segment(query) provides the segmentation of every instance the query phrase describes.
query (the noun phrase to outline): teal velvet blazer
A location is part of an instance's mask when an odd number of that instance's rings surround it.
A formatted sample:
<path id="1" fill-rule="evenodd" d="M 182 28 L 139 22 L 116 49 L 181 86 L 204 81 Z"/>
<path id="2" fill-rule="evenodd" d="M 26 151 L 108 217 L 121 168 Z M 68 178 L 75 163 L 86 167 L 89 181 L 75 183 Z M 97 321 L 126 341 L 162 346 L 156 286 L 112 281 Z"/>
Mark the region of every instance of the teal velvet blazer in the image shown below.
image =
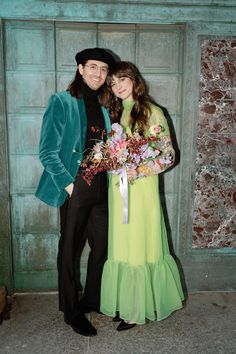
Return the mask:
<path id="1" fill-rule="evenodd" d="M 79 166 L 82 159 L 86 140 L 87 124 L 87 120 L 84 101 L 71 96 L 68 90 L 53 94 L 50 98 L 48 105 L 43 118 L 40 138 L 39 151 L 39 157 L 44 169 L 43 173 L 41 177 L 35 195 L 41 200 L 51 206 L 58 207 L 62 205 L 68 195 L 64 188 L 74 181 Z M 109 114 L 105 107 L 101 107 L 103 114 L 107 133 L 111 130 Z"/>

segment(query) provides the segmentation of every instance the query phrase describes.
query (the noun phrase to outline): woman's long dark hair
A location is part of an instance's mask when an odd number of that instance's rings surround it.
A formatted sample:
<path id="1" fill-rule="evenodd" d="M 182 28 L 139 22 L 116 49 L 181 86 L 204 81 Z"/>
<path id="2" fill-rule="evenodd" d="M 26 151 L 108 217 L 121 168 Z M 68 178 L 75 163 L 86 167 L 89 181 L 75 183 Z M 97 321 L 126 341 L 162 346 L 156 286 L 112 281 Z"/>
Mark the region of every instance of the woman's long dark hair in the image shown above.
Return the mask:
<path id="1" fill-rule="evenodd" d="M 110 114 L 111 120 L 114 122 L 119 122 L 122 112 L 122 103 L 121 99 L 115 97 L 112 91 L 111 86 L 112 81 L 114 76 L 117 78 L 127 77 L 131 79 L 133 83 L 133 93 L 134 105 L 131 111 L 130 126 L 132 131 L 137 130 L 143 136 L 148 125 L 148 120 L 151 112 L 150 107 L 150 98 L 148 92 L 147 86 L 144 80 L 135 65 L 129 62 L 120 61 L 110 70 L 108 75 L 107 80 L 108 91 L 104 92 L 103 99 L 105 98 Z"/>

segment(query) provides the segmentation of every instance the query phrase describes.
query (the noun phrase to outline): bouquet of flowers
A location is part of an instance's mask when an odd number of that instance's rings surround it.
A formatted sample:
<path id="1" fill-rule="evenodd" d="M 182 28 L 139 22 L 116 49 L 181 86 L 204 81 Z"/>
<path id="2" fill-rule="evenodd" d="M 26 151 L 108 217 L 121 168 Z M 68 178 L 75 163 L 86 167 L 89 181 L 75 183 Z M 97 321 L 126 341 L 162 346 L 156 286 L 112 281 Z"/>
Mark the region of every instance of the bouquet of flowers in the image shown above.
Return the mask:
<path id="1" fill-rule="evenodd" d="M 106 140 L 102 140 L 97 142 L 81 163 L 81 166 L 84 171 L 83 176 L 86 182 L 90 185 L 93 178 L 97 173 L 104 171 L 109 171 L 115 174 L 120 174 L 123 169 L 139 169 L 138 177 L 148 176 L 157 161 L 160 169 L 173 163 L 173 156 L 169 153 L 164 155 L 164 151 L 171 139 L 167 136 L 160 137 L 160 133 L 164 131 L 164 128 L 160 125 L 152 125 L 149 129 L 146 136 L 142 136 L 136 132 L 131 135 L 127 133 L 123 127 L 117 123 L 111 125 L 111 133 L 109 133 Z"/>

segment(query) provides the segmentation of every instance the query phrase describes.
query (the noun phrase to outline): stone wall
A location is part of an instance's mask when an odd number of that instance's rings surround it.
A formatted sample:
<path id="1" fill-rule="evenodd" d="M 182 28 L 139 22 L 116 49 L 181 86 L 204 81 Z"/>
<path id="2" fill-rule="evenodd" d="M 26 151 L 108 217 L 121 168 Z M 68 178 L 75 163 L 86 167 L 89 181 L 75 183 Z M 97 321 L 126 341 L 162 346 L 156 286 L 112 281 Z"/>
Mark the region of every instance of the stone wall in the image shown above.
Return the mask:
<path id="1" fill-rule="evenodd" d="M 198 127 L 196 136 L 197 142 L 196 174 L 195 185 L 194 212 L 193 231 L 193 248 L 220 247 L 236 247 L 236 134 L 236 40 L 228 39 L 212 40 L 203 40 L 201 46 L 201 65 L 200 86 L 199 119 Z"/>

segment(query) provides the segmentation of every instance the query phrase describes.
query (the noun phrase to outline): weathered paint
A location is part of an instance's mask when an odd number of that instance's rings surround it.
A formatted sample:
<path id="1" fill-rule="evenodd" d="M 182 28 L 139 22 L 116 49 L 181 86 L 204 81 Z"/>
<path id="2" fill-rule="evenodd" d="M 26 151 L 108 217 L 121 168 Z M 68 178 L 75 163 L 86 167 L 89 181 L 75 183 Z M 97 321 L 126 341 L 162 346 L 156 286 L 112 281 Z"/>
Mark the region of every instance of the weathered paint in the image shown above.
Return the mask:
<path id="1" fill-rule="evenodd" d="M 13 286 L 12 267 L 11 238 L 10 222 L 9 185 L 8 175 L 7 148 L 7 131 L 6 122 L 5 99 L 5 87 L 3 59 L 3 51 L 2 26 L 2 22 L 0 22 L 1 25 L 0 30 L 0 199 L 1 203 L 0 214 L 0 285 L 5 285 L 11 294 Z"/>
<path id="2" fill-rule="evenodd" d="M 208 21 L 209 22 L 226 22 L 235 21 L 235 0 L 214 0 L 198 1 L 184 0 L 168 1 L 146 0 L 136 1 L 138 0 L 117 0 L 113 1 L 107 0 L 99 1 L 91 1 L 87 0 L 81 1 L 55 1 L 51 0 L 47 1 L 27 0 L 1 0 L 1 16 L 4 18 L 17 18 L 22 19 L 26 18 L 70 21 L 87 22 L 141 23 L 171 23 L 182 22 L 182 23 L 195 21 L 200 22 Z"/>

